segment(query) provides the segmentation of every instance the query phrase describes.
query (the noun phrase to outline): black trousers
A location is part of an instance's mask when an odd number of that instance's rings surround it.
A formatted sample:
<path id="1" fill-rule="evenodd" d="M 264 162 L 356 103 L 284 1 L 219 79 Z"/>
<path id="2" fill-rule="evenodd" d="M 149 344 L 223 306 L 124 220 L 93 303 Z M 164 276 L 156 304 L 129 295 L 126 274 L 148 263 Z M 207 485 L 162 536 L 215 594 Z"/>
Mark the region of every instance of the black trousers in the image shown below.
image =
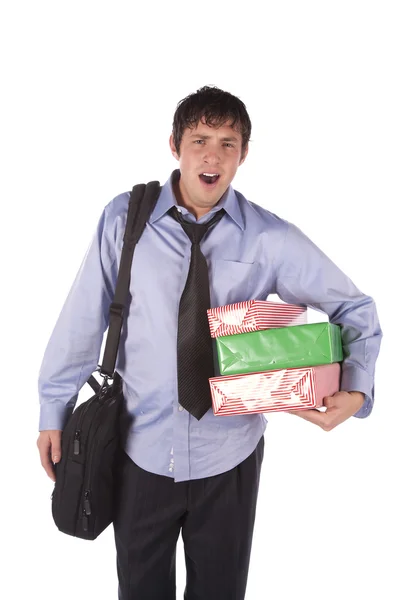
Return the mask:
<path id="1" fill-rule="evenodd" d="M 119 600 L 176 600 L 175 562 L 177 541 L 181 530 L 185 556 L 187 578 L 184 600 L 243 600 L 245 596 L 261 468 L 264 452 L 264 437 L 262 437 L 253 453 L 238 466 L 222 474 L 207 478 L 175 483 L 171 478 L 150 473 L 138 467 L 125 453 L 120 469 L 114 529 L 117 555 L 117 568 L 119 584 Z"/>

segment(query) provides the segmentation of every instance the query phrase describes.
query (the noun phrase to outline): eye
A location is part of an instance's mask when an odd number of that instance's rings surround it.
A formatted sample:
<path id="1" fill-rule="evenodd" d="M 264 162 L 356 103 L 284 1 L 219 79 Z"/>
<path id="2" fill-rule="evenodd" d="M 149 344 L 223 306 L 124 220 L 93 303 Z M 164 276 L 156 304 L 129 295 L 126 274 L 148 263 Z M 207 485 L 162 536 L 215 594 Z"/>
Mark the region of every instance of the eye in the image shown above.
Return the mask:
<path id="1" fill-rule="evenodd" d="M 234 148 L 234 145 L 230 143 L 225 143 L 224 145 L 231 148 Z"/>
<path id="2" fill-rule="evenodd" d="M 194 143 L 195 144 L 200 144 L 204 142 L 204 140 L 200 139 L 199 140 L 195 140 Z"/>

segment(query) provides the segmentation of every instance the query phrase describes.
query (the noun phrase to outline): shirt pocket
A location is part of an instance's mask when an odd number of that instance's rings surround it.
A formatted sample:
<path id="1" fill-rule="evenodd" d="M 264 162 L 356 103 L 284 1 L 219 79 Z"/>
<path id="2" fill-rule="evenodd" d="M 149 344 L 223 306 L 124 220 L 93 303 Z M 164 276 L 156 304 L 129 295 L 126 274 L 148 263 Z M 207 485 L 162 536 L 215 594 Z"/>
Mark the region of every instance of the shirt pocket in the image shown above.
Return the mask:
<path id="1" fill-rule="evenodd" d="M 211 275 L 210 290 L 211 302 L 213 307 L 235 303 L 252 299 L 259 270 L 259 263 L 255 262 L 243 262 L 220 259 L 215 259 L 211 261 Z"/>

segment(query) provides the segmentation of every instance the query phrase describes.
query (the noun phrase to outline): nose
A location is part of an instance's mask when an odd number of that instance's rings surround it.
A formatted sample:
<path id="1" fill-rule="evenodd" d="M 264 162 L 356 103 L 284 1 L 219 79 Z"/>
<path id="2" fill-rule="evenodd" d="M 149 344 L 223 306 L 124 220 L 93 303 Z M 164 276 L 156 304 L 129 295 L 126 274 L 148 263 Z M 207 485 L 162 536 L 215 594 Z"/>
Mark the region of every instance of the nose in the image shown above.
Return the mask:
<path id="1" fill-rule="evenodd" d="M 208 147 L 204 155 L 204 162 L 211 166 L 214 165 L 218 165 L 220 162 L 220 155 L 218 151 L 218 150 Z"/>

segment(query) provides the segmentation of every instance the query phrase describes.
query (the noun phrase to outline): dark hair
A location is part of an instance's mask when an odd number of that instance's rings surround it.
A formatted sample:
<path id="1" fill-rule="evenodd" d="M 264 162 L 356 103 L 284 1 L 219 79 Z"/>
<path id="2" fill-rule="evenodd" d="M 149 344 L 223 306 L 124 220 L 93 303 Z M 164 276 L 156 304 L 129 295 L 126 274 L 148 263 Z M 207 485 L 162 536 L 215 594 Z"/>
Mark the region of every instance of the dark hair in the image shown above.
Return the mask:
<path id="1" fill-rule="evenodd" d="M 194 129 L 203 118 L 207 125 L 218 127 L 229 121 L 230 126 L 242 135 L 242 151 L 243 153 L 250 139 L 251 131 L 251 122 L 245 105 L 240 99 L 233 95 L 214 86 L 204 86 L 188 96 L 179 102 L 176 109 L 173 120 L 173 138 L 176 149 L 179 154 L 183 134 L 186 128 Z"/>

